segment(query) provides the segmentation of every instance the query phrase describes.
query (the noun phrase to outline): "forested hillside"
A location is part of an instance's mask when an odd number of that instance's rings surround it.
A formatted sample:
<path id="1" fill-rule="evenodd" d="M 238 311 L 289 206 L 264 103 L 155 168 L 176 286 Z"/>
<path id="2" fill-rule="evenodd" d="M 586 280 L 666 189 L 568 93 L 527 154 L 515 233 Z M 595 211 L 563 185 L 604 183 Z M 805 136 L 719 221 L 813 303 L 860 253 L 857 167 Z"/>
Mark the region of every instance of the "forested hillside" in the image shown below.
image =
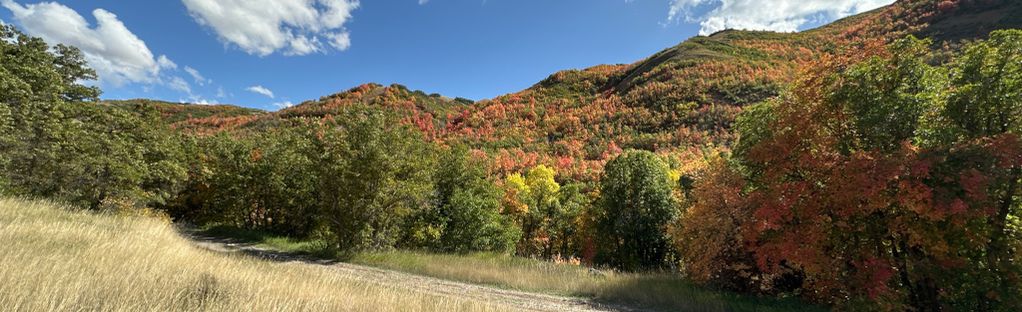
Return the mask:
<path id="1" fill-rule="evenodd" d="M 451 253 L 494 252 L 629 271 L 668 271 L 709 287 L 763 296 L 792 297 L 849 310 L 1022 310 L 1022 173 L 1022 30 L 1022 2 L 1011 0 L 908 0 L 798 34 L 730 30 L 691 39 L 631 65 L 608 65 L 559 72 L 523 91 L 481 101 L 445 97 L 394 85 L 367 84 L 276 112 L 262 112 L 227 106 L 186 106 L 148 101 L 98 102 L 99 90 L 81 83 L 95 77 L 75 47 L 51 46 L 3 25 L 0 95 L 0 186 L 5 194 L 55 198 L 97 210 L 131 212 L 153 207 L 180 221 L 236 227 L 325 242 L 341 256 L 368 250 L 408 249 Z"/>
<path id="2" fill-rule="evenodd" d="M 318 119 L 337 114 L 340 107 L 361 104 L 379 107 L 399 115 L 403 123 L 415 126 L 431 140 L 447 144 L 463 144 L 484 152 L 493 171 L 499 174 L 518 172 L 542 164 L 553 167 L 565 178 L 592 181 L 599 177 L 604 162 L 627 149 L 649 150 L 675 159 L 671 166 L 684 171 L 682 164 L 703 157 L 707 150 L 729 149 L 735 139 L 732 123 L 743 107 L 773 98 L 785 90 L 805 65 L 822 56 L 851 52 L 871 43 L 892 41 L 910 34 L 934 39 L 933 48 L 944 51 L 954 50 L 964 41 L 984 38 L 992 30 L 1022 26 L 1022 4 L 1004 0 L 974 0 L 952 1 L 916 0 L 905 1 L 801 33 L 726 30 L 707 37 L 695 37 L 631 65 L 603 65 L 581 70 L 568 70 L 556 73 L 526 90 L 476 102 L 409 90 L 401 85 L 385 86 L 370 83 L 277 112 L 257 117 L 220 115 L 200 116 L 178 123 L 180 128 L 204 132 L 245 128 L 265 129 L 289 119 Z"/>
<path id="3" fill-rule="evenodd" d="M 260 115 L 266 112 L 261 110 L 230 105 L 183 105 L 180 103 L 174 103 L 162 101 L 145 99 L 135 99 L 131 100 L 114 100 L 102 101 L 106 104 L 131 109 L 144 107 L 154 109 L 159 112 L 162 119 L 173 126 L 181 126 L 192 120 L 212 118 L 213 119 L 226 119 L 234 117 L 253 116 Z"/>

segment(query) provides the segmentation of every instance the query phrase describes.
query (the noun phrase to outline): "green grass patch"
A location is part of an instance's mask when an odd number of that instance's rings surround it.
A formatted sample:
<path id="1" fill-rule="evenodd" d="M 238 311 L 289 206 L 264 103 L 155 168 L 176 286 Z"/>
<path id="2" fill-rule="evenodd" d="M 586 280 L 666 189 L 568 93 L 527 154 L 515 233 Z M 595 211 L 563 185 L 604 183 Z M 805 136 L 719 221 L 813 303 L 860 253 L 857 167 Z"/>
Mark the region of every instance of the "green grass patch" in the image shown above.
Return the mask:
<path id="1" fill-rule="evenodd" d="M 228 238 L 242 243 L 251 244 L 256 247 L 290 253 L 313 256 L 320 258 L 335 258 L 337 254 L 326 241 L 313 239 L 297 239 L 261 231 L 251 230 L 225 225 L 214 224 L 201 227 L 199 233 L 206 236 Z"/>

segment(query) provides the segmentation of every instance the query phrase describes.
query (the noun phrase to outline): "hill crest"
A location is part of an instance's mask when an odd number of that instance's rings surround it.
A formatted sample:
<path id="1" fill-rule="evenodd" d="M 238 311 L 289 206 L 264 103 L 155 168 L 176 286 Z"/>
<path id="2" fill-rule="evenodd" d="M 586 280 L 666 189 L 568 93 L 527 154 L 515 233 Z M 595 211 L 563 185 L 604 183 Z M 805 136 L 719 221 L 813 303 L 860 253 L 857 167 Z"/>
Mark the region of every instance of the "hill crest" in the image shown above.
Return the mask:
<path id="1" fill-rule="evenodd" d="M 954 49 L 960 41 L 984 38 L 989 31 L 1022 26 L 1022 2 L 1006 0 L 903 0 L 882 8 L 842 19 L 814 29 L 795 33 L 731 30 L 691 38 L 642 60 L 626 65 L 598 65 L 586 69 L 560 71 L 524 90 L 487 100 L 475 101 L 410 90 L 402 85 L 386 86 L 370 83 L 276 112 L 242 116 L 210 117 L 180 121 L 181 128 L 203 131 L 262 129 L 278 124 L 280 120 L 328 118 L 347 105 L 360 104 L 380 107 L 397 115 L 403 122 L 422 130 L 428 139 L 451 144 L 462 143 L 485 152 L 498 172 L 512 172 L 541 163 L 555 166 L 561 172 L 575 178 L 591 179 L 600 172 L 605 161 L 622 150 L 630 148 L 648 150 L 681 158 L 700 157 L 705 149 L 726 148 L 735 140 L 730 125 L 745 106 L 765 101 L 781 93 L 797 75 L 802 65 L 811 62 L 821 54 L 853 49 L 870 40 L 887 42 L 911 34 L 933 38 L 937 49 Z"/>

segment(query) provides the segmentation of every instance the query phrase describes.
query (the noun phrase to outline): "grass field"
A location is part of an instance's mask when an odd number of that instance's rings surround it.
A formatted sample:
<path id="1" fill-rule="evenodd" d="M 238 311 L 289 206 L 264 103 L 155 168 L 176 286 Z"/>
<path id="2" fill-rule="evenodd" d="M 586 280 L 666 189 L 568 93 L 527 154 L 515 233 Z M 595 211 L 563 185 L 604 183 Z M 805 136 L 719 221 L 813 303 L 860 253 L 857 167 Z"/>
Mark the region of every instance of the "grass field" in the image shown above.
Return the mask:
<path id="1" fill-rule="evenodd" d="M 588 267 L 503 255 L 482 253 L 470 254 L 438 254 L 410 251 L 389 251 L 358 254 L 344 261 L 365 265 L 445 279 L 524 291 L 589 298 L 604 302 L 628 305 L 667 311 L 825 311 L 826 309 L 805 304 L 795 300 L 785 300 L 745 296 L 727 292 L 715 291 L 694 285 L 678 275 L 653 273 L 634 274 L 605 271 L 591 271 Z M 229 237 L 255 244 L 260 247 L 282 251 L 325 257 L 333 255 L 324 242 L 298 240 L 252 231 L 216 226 L 205 229 L 205 233 L 214 236 Z"/>
<path id="2" fill-rule="evenodd" d="M 172 225 L 154 218 L 117 216 L 74 211 L 50 202 L 0 198 L 0 310 L 9 311 L 375 311 L 502 311 L 484 303 L 405 292 L 346 279 L 326 268 L 264 262 L 250 257 L 226 255 L 198 249 L 175 231 Z"/>

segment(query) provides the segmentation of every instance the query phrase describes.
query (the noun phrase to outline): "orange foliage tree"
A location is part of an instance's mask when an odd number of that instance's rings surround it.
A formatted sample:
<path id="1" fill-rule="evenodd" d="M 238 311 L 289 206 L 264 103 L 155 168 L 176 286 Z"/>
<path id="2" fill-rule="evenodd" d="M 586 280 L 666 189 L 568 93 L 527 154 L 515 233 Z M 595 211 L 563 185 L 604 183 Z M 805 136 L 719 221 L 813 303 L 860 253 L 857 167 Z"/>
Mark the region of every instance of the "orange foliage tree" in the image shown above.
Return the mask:
<path id="1" fill-rule="evenodd" d="M 732 166 L 714 165 L 695 189 L 696 198 L 679 231 L 689 273 L 699 280 L 720 282 L 732 287 L 758 287 L 760 291 L 793 291 L 815 301 L 843 305 L 864 305 L 891 310 L 947 308 L 954 309 L 1017 309 L 1020 303 L 1017 227 L 1007 225 L 1019 215 L 1018 189 L 1022 150 L 1019 144 L 1020 75 L 1022 31 L 995 32 L 990 42 L 975 44 L 948 66 L 932 66 L 927 63 L 929 42 L 908 38 L 889 46 L 870 45 L 854 54 L 824 58 L 784 97 L 770 105 L 755 108 L 738 120 L 741 137 Z M 748 254 L 756 265 L 750 268 Z"/>

